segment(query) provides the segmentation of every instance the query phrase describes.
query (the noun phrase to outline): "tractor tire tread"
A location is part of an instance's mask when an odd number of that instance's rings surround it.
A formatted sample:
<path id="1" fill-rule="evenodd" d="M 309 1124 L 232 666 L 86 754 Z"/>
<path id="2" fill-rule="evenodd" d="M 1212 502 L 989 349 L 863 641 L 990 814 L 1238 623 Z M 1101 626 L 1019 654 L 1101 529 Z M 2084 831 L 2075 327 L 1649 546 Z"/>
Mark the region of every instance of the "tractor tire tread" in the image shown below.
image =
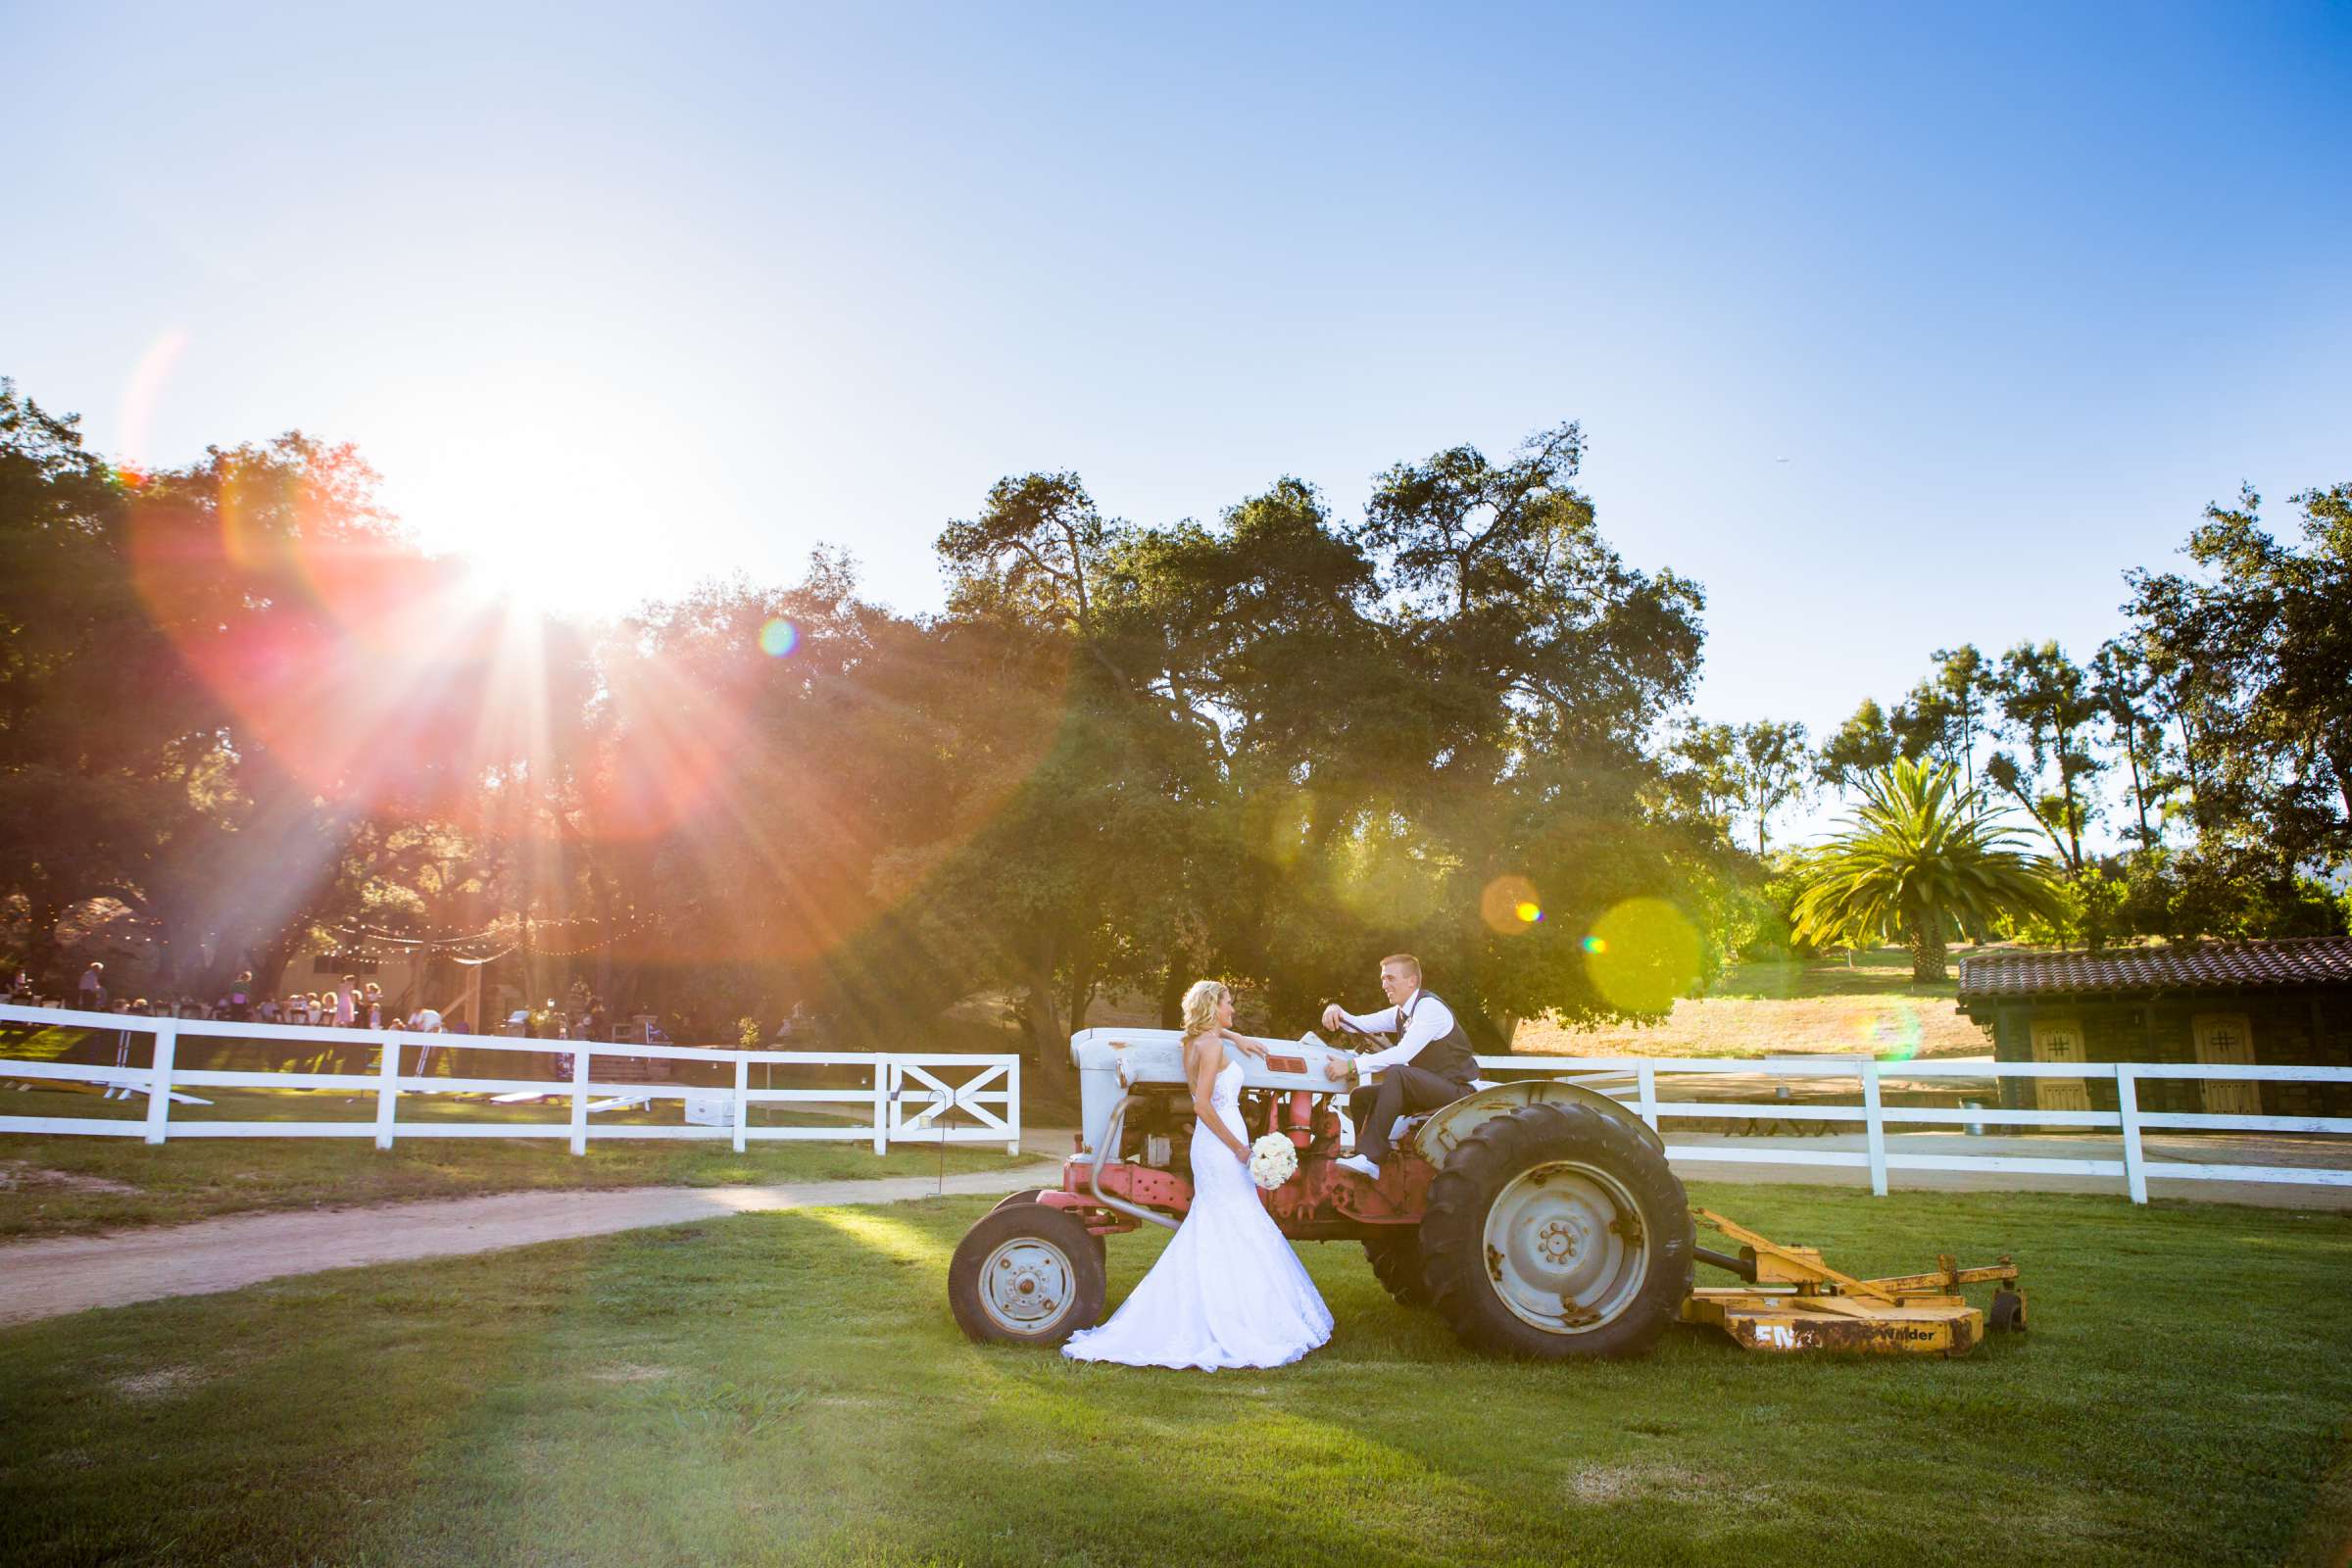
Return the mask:
<path id="1" fill-rule="evenodd" d="M 1424 1279 L 1422 1251 L 1416 1227 L 1390 1228 L 1381 1235 L 1365 1239 L 1361 1245 L 1376 1278 L 1394 1298 L 1402 1305 L 1418 1308 L 1433 1304 Z"/>

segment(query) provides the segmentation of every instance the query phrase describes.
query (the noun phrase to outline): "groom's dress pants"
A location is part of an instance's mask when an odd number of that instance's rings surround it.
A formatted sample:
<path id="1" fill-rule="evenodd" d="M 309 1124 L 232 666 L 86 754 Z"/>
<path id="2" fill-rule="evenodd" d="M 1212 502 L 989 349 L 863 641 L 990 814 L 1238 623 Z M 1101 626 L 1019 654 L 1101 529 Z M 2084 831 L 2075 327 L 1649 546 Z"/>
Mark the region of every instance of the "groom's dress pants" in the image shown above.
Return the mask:
<path id="1" fill-rule="evenodd" d="M 1379 1069 L 1380 1081 L 1373 1086 L 1351 1092 L 1348 1110 L 1356 1128 L 1356 1152 L 1378 1164 L 1389 1155 L 1391 1128 L 1399 1116 L 1437 1109 L 1471 1092 L 1469 1085 L 1458 1083 L 1407 1062 Z"/>

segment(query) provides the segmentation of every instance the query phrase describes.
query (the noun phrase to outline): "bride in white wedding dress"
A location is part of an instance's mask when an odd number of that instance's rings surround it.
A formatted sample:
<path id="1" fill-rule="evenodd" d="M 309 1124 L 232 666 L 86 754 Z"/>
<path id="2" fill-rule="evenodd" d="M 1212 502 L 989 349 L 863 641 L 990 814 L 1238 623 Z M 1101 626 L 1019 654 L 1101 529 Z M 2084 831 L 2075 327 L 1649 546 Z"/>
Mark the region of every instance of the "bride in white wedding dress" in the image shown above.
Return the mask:
<path id="1" fill-rule="evenodd" d="M 1249 1169 L 1250 1148 L 1237 1100 L 1244 1069 L 1230 1052 L 1233 1002 L 1225 986 L 1205 979 L 1193 985 L 1184 1003 L 1185 1063 L 1198 1118 L 1190 1149 L 1194 1191 L 1190 1209 L 1164 1252 L 1105 1325 L 1071 1335 L 1061 1353 L 1074 1359 L 1206 1370 L 1286 1365 L 1328 1342 L 1334 1321 L 1290 1243 L 1265 1210 Z"/>

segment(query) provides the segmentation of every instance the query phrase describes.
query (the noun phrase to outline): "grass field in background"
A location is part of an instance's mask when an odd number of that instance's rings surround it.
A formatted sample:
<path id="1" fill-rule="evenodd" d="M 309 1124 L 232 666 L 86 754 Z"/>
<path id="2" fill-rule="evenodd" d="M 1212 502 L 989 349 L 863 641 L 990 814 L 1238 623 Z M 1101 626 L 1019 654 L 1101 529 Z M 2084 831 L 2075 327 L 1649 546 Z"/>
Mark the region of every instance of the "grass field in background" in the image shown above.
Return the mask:
<path id="1" fill-rule="evenodd" d="M 1655 1026 L 1612 1025 L 1590 1031 L 1567 1029 L 1544 1019 L 1523 1022 L 1514 1043 L 1515 1054 L 1593 1057 L 1761 1057 L 1769 1055 L 1846 1054 L 1910 1057 L 1990 1054 L 1993 1042 L 1978 1025 L 1956 1011 L 1950 1000 L 1917 1000 L 1899 996 L 1851 995 L 1768 1000 L 1716 997 L 1678 1001 L 1669 1019 Z"/>
<path id="2" fill-rule="evenodd" d="M 1974 950 L 1960 947 L 1951 953 L 1951 979 L 1914 986 L 1908 949 L 1885 947 L 1831 958 L 1737 963 L 1728 967 L 1704 996 L 1677 1002 L 1669 1018 L 1655 1025 L 1612 1024 L 1589 1031 L 1567 1028 L 1542 1017 L 1521 1021 L 1512 1049 L 1521 1054 L 1590 1056 L 1748 1056 L 1858 1053 L 1888 1056 L 1978 1054 L 1991 1052 L 1990 1037 L 1955 1009 L 1957 963 Z M 965 1049 L 1010 1051 L 1020 1048 L 1018 1033 L 1001 1020 L 1009 1015 L 1008 999 L 977 999 L 950 1014 Z M 1144 996 L 1098 999 L 1086 1018 L 1091 1025 L 1156 1024 L 1156 1005 Z M 1251 1019 L 1250 1025 L 1286 1038 L 1313 1025 L 1313 1019 Z M 1379 1001 L 1368 981 L 1352 1004 L 1369 1008 Z M 1431 976 L 1432 991 L 1445 994 L 1444 977 Z"/>
<path id="3" fill-rule="evenodd" d="M 2034 1327 L 1958 1361 L 1769 1358 L 1690 1329 L 1639 1363 L 1531 1367 L 1473 1358 L 1429 1315 L 1391 1304 L 1351 1247 L 1299 1248 L 1340 1321 L 1334 1344 L 1290 1369 L 1206 1375 L 1070 1365 L 1050 1354 L 968 1346 L 942 1298 L 948 1253 L 984 1201 L 760 1214 L 483 1255 L 311 1276 L 220 1296 L 142 1304 L 0 1332 L 0 1511 L 13 1563 L 722 1563 L 1475 1562 L 1482 1564 L 1873 1564 L 1936 1558 L 2019 1564 L 2331 1564 L 2352 1519 L 2345 1441 L 2352 1373 L 2333 1307 L 2352 1274 L 2352 1218 L 2041 1196 L 1857 1195 L 1803 1188 L 1695 1185 L 1692 1198 L 1865 1273 L 2013 1252 L 2024 1267 Z M 1115 1303 L 1162 1245 L 1157 1233 L 1109 1244 Z"/>
<path id="4" fill-rule="evenodd" d="M 1909 950 L 1889 947 L 1857 953 L 1849 966 L 1845 957 L 1733 964 L 1701 998 L 1678 1000 L 1668 1020 L 1652 1026 L 1609 1025 L 1591 1031 L 1568 1029 L 1542 1018 L 1522 1022 L 1513 1047 L 1518 1053 L 1587 1056 L 1746 1056 L 1855 1053 L 1886 1056 L 1929 1056 L 1990 1054 L 1990 1036 L 1955 1009 L 1957 963 L 1971 949 L 1953 950 L 1950 979 L 1914 986 Z"/>
<path id="5" fill-rule="evenodd" d="M 862 1141 L 753 1145 L 738 1155 L 725 1141 L 592 1142 L 586 1154 L 574 1157 L 562 1138 L 413 1138 L 379 1152 L 368 1138 L 176 1139 L 155 1147 L 129 1137 L 0 1134 L 0 1240 L 189 1221 L 236 1212 L 459 1197 L 516 1190 L 749 1185 L 927 1174 L 940 1170 L 944 1154 L 934 1146 L 899 1145 L 880 1157 Z M 196 1090 L 212 1106 L 172 1106 L 173 1120 L 374 1121 L 375 1097 L 323 1091 Z M 41 1089 L 0 1093 L 0 1114 L 139 1121 L 146 1100 L 107 1101 L 94 1094 Z M 403 1121 L 487 1120 L 568 1125 L 567 1104 L 497 1105 L 477 1097 L 461 1102 L 408 1094 L 399 1102 Z M 1008 1168 L 1028 1161 L 998 1145 L 949 1145 L 943 1159 L 949 1172 Z M 657 1102 L 652 1109 L 597 1113 L 598 1125 L 680 1121 L 676 1102 Z M 755 1106 L 754 1125 L 780 1124 L 786 1112 Z"/>
<path id="6" fill-rule="evenodd" d="M 1908 947 L 1885 946 L 1829 957 L 1733 962 L 1708 990 L 1708 997 L 1773 999 L 1864 995 L 1895 995 L 1951 1000 L 1957 996 L 1957 974 L 1962 959 L 1978 952 L 2010 951 L 1998 945 L 1982 950 L 1963 945 L 1949 950 L 1946 980 L 1915 984 L 1911 979 L 1912 957 Z"/>

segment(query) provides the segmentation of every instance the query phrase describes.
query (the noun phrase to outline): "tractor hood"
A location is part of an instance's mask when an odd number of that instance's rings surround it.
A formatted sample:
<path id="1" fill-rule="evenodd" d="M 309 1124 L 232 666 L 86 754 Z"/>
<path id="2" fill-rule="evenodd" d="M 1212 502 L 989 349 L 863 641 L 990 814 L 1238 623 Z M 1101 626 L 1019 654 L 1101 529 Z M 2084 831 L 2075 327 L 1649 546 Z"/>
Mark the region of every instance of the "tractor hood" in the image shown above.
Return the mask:
<path id="1" fill-rule="evenodd" d="M 1182 1062 L 1182 1033 L 1176 1030 L 1101 1027 L 1080 1031 L 1071 1037 L 1071 1054 L 1080 1076 L 1084 1152 L 1092 1155 L 1118 1101 L 1137 1087 L 1183 1090 L 1187 1084 Z M 1333 1049 L 1310 1032 L 1294 1041 L 1249 1036 L 1269 1051 L 1268 1061 L 1244 1056 L 1244 1087 L 1331 1093 L 1348 1087 L 1325 1076 L 1325 1061 L 1334 1056 L 1345 1058 L 1351 1054 Z"/>

